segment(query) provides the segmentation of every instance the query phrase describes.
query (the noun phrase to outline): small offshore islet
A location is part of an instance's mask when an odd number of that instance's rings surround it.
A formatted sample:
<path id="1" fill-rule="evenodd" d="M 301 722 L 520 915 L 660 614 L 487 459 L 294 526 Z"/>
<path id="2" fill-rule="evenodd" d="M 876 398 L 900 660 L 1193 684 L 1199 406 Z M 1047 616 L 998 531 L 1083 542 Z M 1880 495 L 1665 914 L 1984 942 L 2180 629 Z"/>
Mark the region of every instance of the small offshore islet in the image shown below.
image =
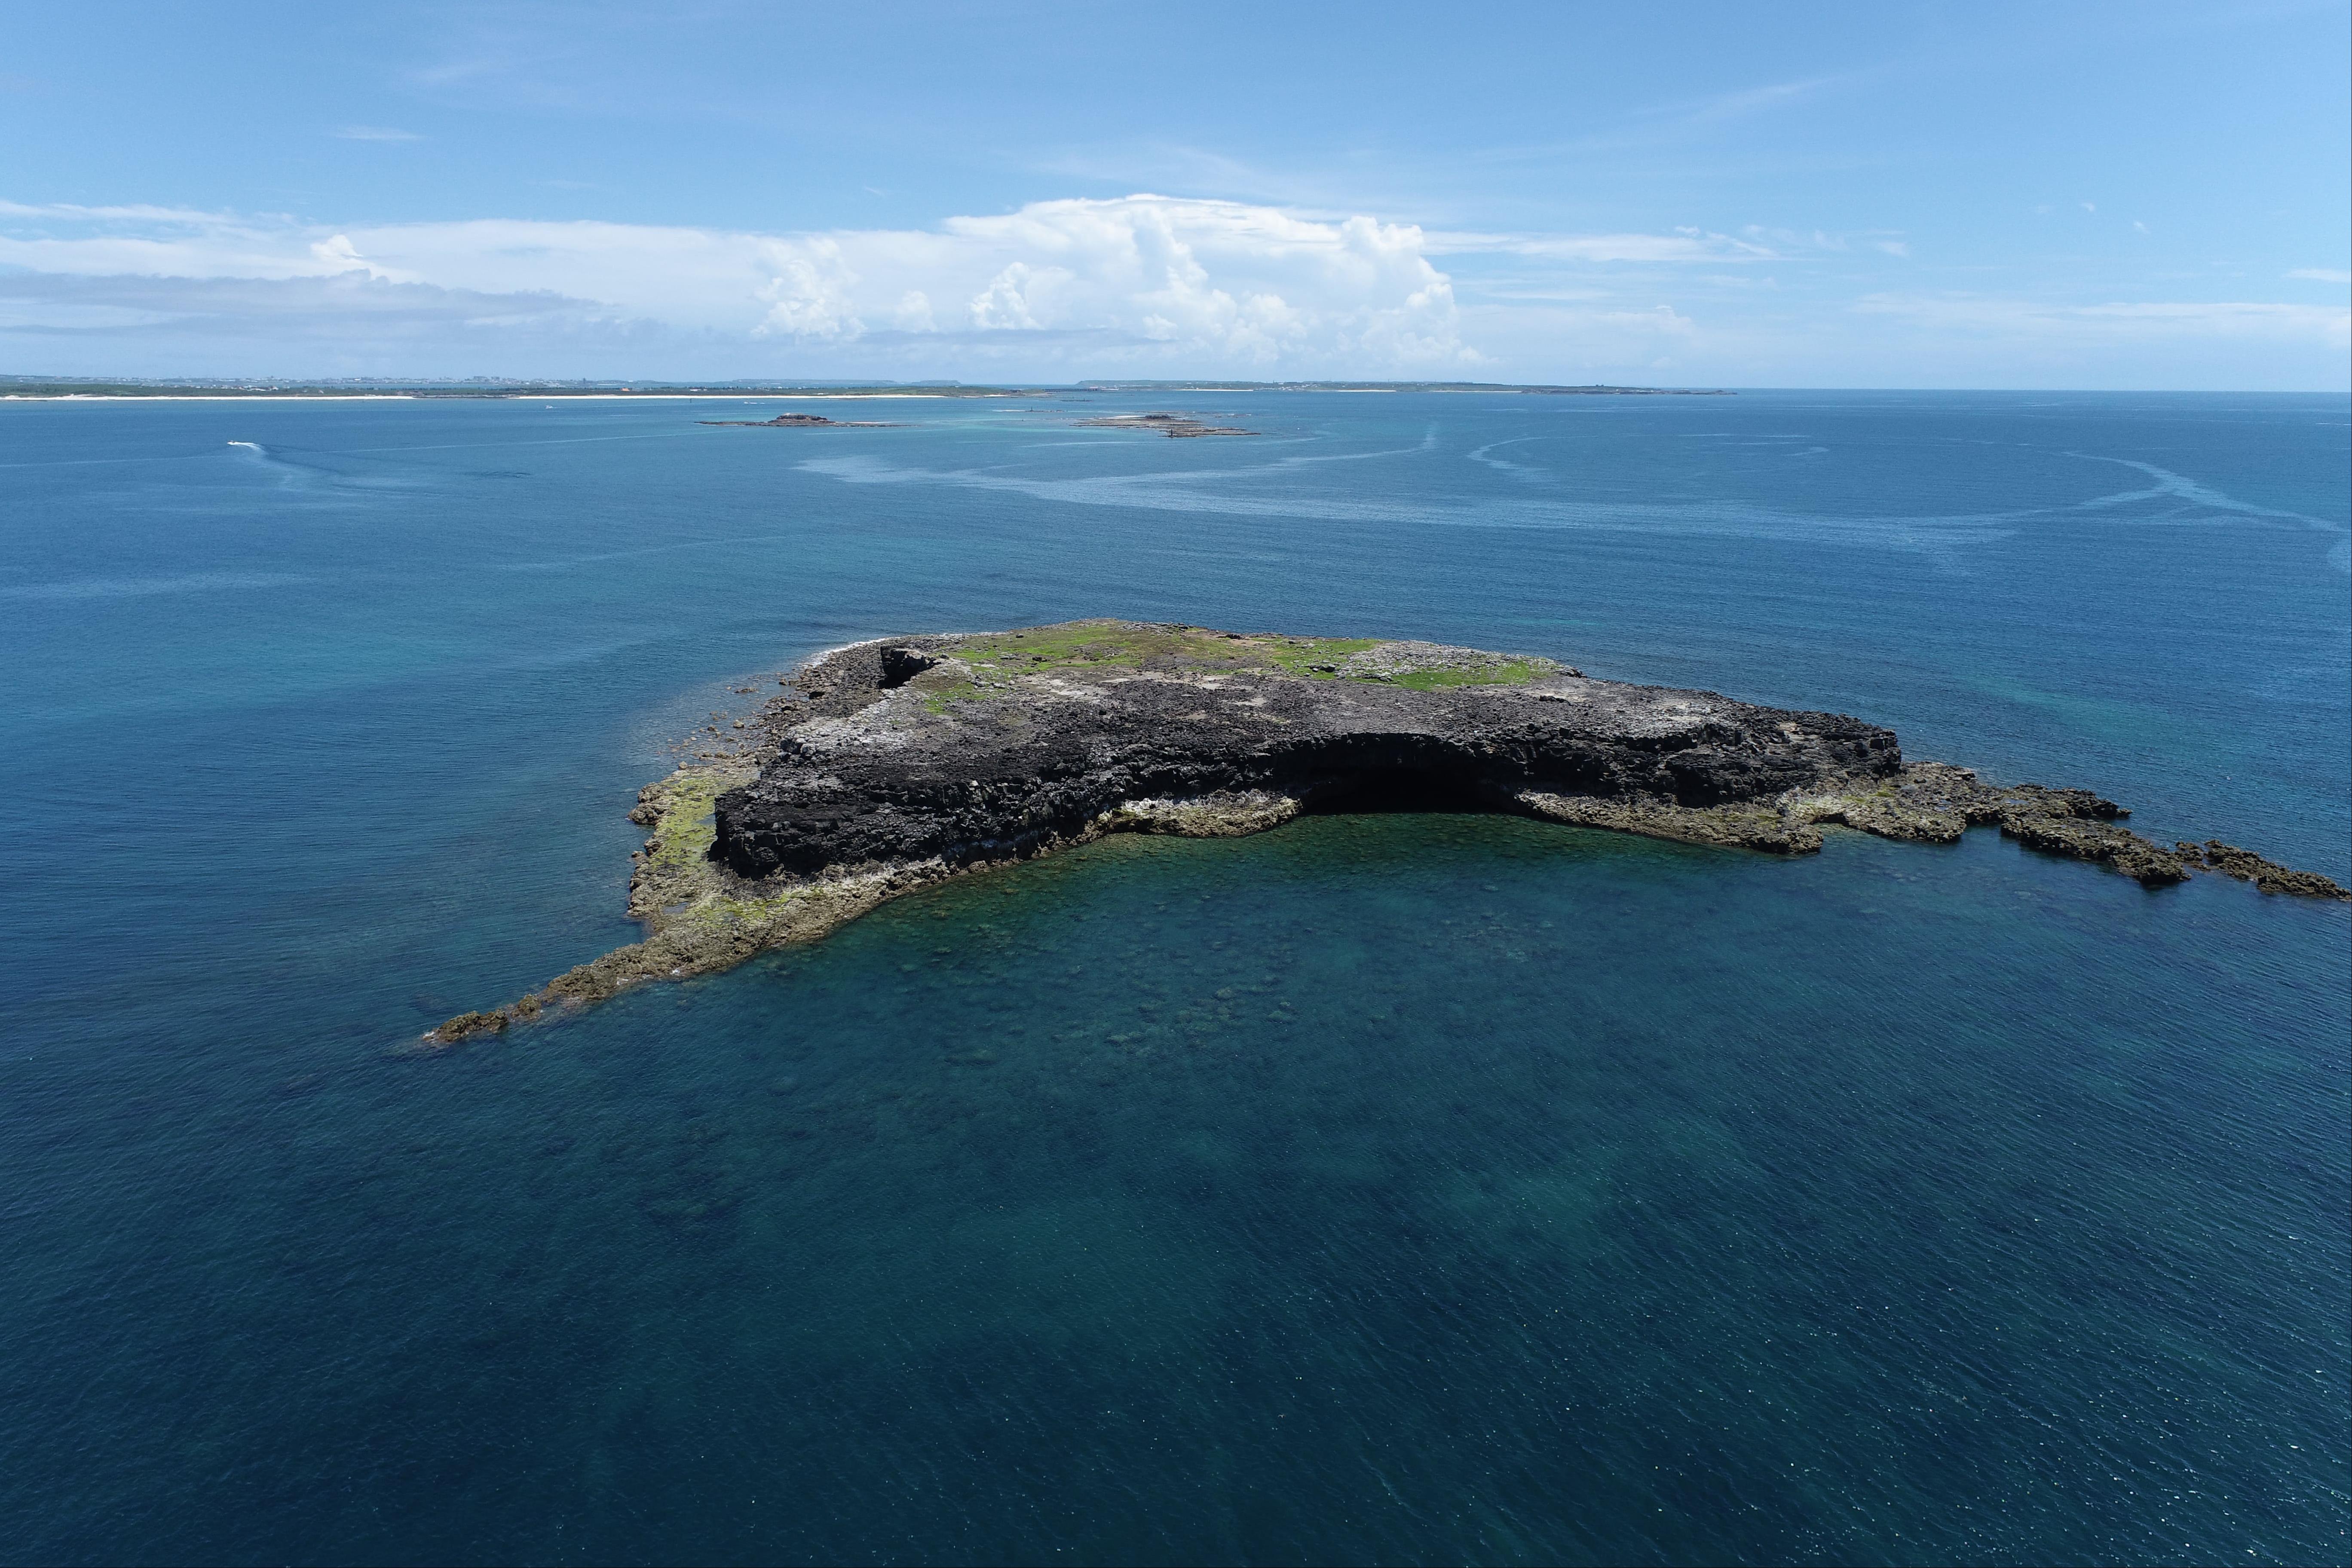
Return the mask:
<path id="1" fill-rule="evenodd" d="M 1711 692 L 1593 679 L 1558 660 L 1414 641 L 1233 633 L 1185 625 L 1091 619 L 1003 631 L 887 637 L 833 650 L 785 676 L 735 751 L 706 752 L 641 791 L 631 818 L 652 831 L 634 859 L 628 910 L 648 933 L 503 1006 L 455 1016 L 425 1037 L 438 1047 L 609 997 L 639 982 L 718 973 L 775 946 L 817 939 L 894 897 L 948 879 L 1127 832 L 1219 838 L 1263 832 L 1310 810 L 1386 809 L 1496 812 L 1690 843 L 1787 855 L 1818 852 L 1826 825 L 1919 844 L 1952 844 L 1972 826 L 1994 826 L 2034 850 L 2098 863 L 2154 889 L 2214 872 L 2277 894 L 2344 900 L 2345 888 L 2219 840 L 2159 844 L 2120 826 L 2127 809 L 2086 789 L 1988 784 L 1965 766 L 1905 760 L 1894 731 L 1847 715 L 1755 706 Z"/>

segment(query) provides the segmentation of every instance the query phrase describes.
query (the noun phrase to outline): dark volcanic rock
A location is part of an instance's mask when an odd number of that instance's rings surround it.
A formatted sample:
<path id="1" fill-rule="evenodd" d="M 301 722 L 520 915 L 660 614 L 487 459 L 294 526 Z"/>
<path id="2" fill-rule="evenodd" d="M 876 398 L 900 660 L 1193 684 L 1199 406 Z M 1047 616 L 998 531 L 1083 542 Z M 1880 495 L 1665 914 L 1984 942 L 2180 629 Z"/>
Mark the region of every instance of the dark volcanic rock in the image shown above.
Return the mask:
<path id="1" fill-rule="evenodd" d="M 646 786 L 630 817 L 651 829 L 630 879 L 630 908 L 647 937 L 573 969 L 503 1009 L 459 1015 L 425 1037 L 436 1047 L 483 1036 L 652 980 L 714 973 L 781 943 L 812 941 L 897 896 L 964 872 L 1124 830 L 1201 837 L 1257 833 L 1308 809 L 1506 810 L 1581 826 L 1788 854 L 1820 850 L 1826 822 L 1902 841 L 1954 843 L 1972 826 L 1993 826 L 2035 849 L 2104 864 L 2154 889 L 2214 870 L 2271 892 L 2342 900 L 2345 889 L 2219 841 L 2158 846 L 2119 825 L 2126 809 L 2087 790 L 1987 784 L 1965 767 L 1903 761 L 1894 733 L 1849 716 L 1757 707 L 1707 692 L 1591 680 L 1559 662 L 1414 642 L 1244 636 L 1177 626 L 1092 620 L 1001 633 L 885 638 L 835 651 L 793 678 L 762 716 L 757 753 L 712 756 Z"/>
<path id="2" fill-rule="evenodd" d="M 1790 791 L 1898 771 L 1901 752 L 1891 731 L 1842 715 L 1759 708 L 1704 692 L 1596 681 L 1553 662 L 1425 645 L 1232 636 L 1188 627 L 1102 622 L 967 637 L 908 637 L 836 653 L 804 678 L 824 695 L 782 733 L 758 781 L 719 798 L 715 854 L 745 879 L 940 857 L 950 863 L 1004 857 L 1047 839 L 1071 837 L 1122 805 L 1270 795 L 1318 805 L 1515 809 L 1528 791 L 1697 809 L 1770 800 Z"/>

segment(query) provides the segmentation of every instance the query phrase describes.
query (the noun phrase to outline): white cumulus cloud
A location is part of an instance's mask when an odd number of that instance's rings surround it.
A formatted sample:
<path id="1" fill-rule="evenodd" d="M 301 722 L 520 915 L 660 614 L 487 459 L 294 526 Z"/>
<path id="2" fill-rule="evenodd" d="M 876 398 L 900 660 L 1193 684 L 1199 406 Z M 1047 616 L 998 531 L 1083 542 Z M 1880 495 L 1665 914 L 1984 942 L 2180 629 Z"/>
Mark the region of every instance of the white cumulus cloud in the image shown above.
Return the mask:
<path id="1" fill-rule="evenodd" d="M 557 297 L 588 318 L 759 343 L 888 346 L 878 340 L 950 339 L 993 352 L 1048 341 L 1098 365 L 1367 374 L 1456 371 L 1479 358 L 1462 340 L 1451 280 L 1432 264 L 1422 230 L 1360 216 L 1328 220 L 1244 203 L 1138 195 L 1117 199 L 1039 201 L 1005 216 L 950 217 L 934 229 L 768 234 L 657 226 L 490 219 L 321 228 L 291 219 L 167 209 L 0 205 L 0 265 L 55 275 L 280 280 L 352 276 L 488 296 Z"/>
<path id="2" fill-rule="evenodd" d="M 2296 268 L 2283 300 L 2053 302 L 1932 289 L 1935 264 L 1911 259 L 1898 230 L 1685 226 L 1650 235 L 1432 230 L 1359 214 L 1139 195 L 1036 202 L 1004 214 L 951 216 L 928 227 L 785 231 L 512 218 L 368 225 L 150 205 L 0 204 L 0 344 L 11 367 L 37 374 L 504 374 L 1062 381 L 1091 376 L 1675 382 L 1685 384 L 2340 385 L 2352 315 L 2312 284 L 2343 284 L 2338 268 Z"/>

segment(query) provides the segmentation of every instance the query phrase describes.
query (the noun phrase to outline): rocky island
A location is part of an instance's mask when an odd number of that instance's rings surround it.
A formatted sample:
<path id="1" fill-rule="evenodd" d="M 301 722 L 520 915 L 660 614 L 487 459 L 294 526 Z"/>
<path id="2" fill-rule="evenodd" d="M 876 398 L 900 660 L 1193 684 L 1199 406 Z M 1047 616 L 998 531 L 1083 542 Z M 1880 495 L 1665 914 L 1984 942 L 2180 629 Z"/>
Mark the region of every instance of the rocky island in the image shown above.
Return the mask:
<path id="1" fill-rule="evenodd" d="M 629 908 L 649 934 L 501 1008 L 454 1016 L 425 1037 L 445 1045 L 654 979 L 717 972 L 776 944 L 817 938 L 902 891 L 1123 831 L 1213 837 L 1255 834 L 1310 810 L 1390 809 L 1509 812 L 1570 825 L 1784 855 L 1818 851 L 1825 824 L 1924 844 L 1955 842 L 1971 826 L 1993 826 L 2036 849 L 2100 863 L 2153 888 L 2213 870 L 2279 893 L 2345 899 L 2337 884 L 2217 841 L 2158 845 L 2120 826 L 2126 809 L 2086 790 L 1988 784 L 1961 766 L 1905 760 L 1892 731 L 1842 714 L 1759 707 L 1708 692 L 1594 680 L 1559 661 L 1418 642 L 1228 633 L 1187 626 L 1094 620 L 998 632 L 887 637 L 831 651 L 792 676 L 761 715 L 748 752 L 685 767 L 643 789 L 631 817 L 652 831 L 635 858 Z"/>
<path id="2" fill-rule="evenodd" d="M 709 426 L 765 428 L 831 427 L 835 428 L 884 428 L 898 427 L 887 422 L 872 421 L 838 421 L 822 416 L 787 412 L 763 421 L 734 420 L 698 420 L 698 424 Z"/>
<path id="3" fill-rule="evenodd" d="M 1171 438 L 1250 436 L 1258 432 L 1240 427 L 1212 425 L 1193 416 L 1169 412 L 1107 416 L 1078 421 L 1075 427 L 1139 429 L 1159 434 Z"/>

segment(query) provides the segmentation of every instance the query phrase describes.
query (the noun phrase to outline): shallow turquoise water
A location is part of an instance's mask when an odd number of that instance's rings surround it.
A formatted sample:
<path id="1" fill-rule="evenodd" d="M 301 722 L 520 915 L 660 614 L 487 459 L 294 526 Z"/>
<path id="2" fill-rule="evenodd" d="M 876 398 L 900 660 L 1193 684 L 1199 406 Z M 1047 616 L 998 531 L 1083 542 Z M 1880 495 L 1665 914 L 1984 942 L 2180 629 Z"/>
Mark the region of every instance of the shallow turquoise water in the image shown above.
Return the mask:
<path id="1" fill-rule="evenodd" d="M 1556 654 L 1595 674 L 1687 682 L 1890 722 L 1914 753 L 2116 795 L 2152 836 L 2215 835 L 2347 876 L 2346 406 L 2342 399 L 1780 395 L 1667 402 L 1215 395 L 1173 405 L 1244 415 L 1260 442 L 1156 442 L 999 406 L 883 405 L 897 431 L 713 431 L 696 405 L 0 405 L 5 779 L 16 826 L 0 1121 L 0 1553 L 12 1560 L 2344 1561 L 2352 1119 L 2345 913 L 2208 880 L 2161 894 L 1981 835 L 1949 851 L 1843 837 L 1790 862 L 1479 817 L 1327 816 L 1241 842 L 1119 841 L 910 898 L 814 947 L 438 1058 L 403 1047 L 439 1016 L 509 995 L 620 941 L 633 790 L 741 679 L 858 635 L 1110 613 L 1305 631 L 1374 630 Z"/>

